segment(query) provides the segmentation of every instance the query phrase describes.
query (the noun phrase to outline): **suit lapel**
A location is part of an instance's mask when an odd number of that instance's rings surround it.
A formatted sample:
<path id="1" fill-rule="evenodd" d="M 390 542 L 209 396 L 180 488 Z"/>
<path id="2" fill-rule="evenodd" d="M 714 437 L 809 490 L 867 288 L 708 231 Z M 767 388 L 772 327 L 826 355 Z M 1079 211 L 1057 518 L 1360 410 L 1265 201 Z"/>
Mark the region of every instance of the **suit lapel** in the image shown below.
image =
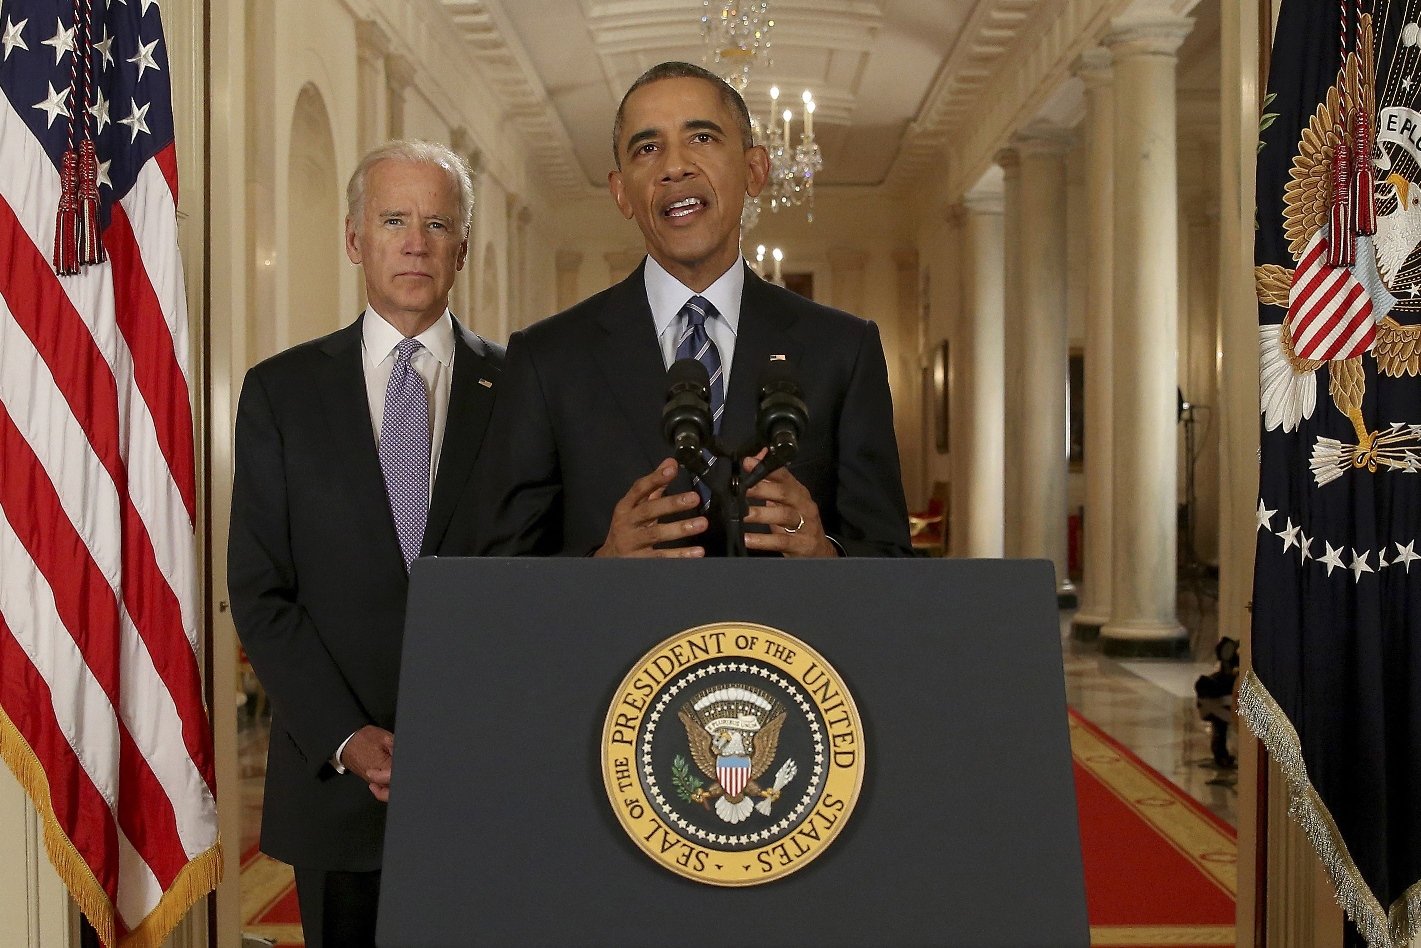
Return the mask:
<path id="1" fill-rule="evenodd" d="M 321 387 L 323 393 L 338 461 L 337 469 L 348 479 L 355 502 L 351 511 L 352 527 L 361 527 L 370 535 L 378 537 L 391 566 L 404 573 L 404 565 L 379 464 L 378 449 L 373 432 L 362 364 L 362 316 L 354 324 L 327 338 L 321 347 L 330 357 Z"/>
<path id="2" fill-rule="evenodd" d="M 449 402 L 439 463 L 421 552 L 425 555 L 435 552 L 447 529 L 451 517 L 465 486 L 479 451 L 492 408 L 499 369 L 484 356 L 483 343 L 477 336 L 467 334 L 456 320 L 454 324 L 455 352 Z"/>
<path id="3" fill-rule="evenodd" d="M 667 376 L 644 286 L 643 265 L 610 292 L 598 321 L 604 333 L 593 347 L 592 356 L 599 366 L 614 397 L 626 418 L 636 442 L 646 454 L 646 470 L 672 453 L 661 436 L 661 412 L 665 401 Z"/>
<path id="4" fill-rule="evenodd" d="M 798 316 L 782 305 L 776 305 L 769 286 L 747 266 L 740 317 L 721 433 L 722 440 L 735 449 L 743 447 L 754 435 L 760 379 L 772 356 L 784 356 L 793 367 L 798 364 L 803 344 L 789 333 Z"/>

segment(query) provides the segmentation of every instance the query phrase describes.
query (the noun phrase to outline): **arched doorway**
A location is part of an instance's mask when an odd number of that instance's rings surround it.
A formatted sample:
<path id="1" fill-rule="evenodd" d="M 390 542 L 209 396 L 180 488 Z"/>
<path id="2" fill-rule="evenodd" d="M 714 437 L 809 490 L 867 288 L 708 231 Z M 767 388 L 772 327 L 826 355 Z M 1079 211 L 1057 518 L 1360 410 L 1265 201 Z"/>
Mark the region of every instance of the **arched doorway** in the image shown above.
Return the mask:
<path id="1" fill-rule="evenodd" d="M 286 223 L 288 258 L 284 263 L 287 290 L 285 302 L 286 340 L 288 345 L 314 338 L 336 329 L 353 315 L 339 312 L 340 265 L 343 258 L 342 225 L 334 143 L 329 115 L 320 92 L 309 83 L 300 91 L 293 114 L 288 159 Z"/>

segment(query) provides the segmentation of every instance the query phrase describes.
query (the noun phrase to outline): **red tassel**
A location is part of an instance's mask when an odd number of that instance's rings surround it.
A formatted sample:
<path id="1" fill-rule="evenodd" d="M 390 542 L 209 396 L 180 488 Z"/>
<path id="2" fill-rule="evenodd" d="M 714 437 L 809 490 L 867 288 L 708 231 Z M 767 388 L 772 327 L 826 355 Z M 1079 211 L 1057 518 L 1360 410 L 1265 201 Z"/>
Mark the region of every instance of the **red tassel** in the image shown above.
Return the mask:
<path id="1" fill-rule="evenodd" d="M 1351 145 L 1355 164 L 1351 195 L 1355 220 L 1354 232 L 1359 235 L 1372 235 L 1376 233 L 1376 215 L 1374 193 L 1374 176 L 1371 158 L 1373 147 L 1369 117 L 1365 108 L 1358 108 L 1354 116 Z"/>
<path id="2" fill-rule="evenodd" d="M 53 262 L 56 272 L 61 275 L 71 275 L 79 273 L 78 244 L 78 154 L 71 149 L 64 152 L 61 164 L 61 194 L 57 214 Z"/>
<path id="3" fill-rule="evenodd" d="M 98 165 L 94 143 L 86 139 L 80 146 L 79 181 L 79 262 L 83 265 L 102 263 L 106 258 L 106 253 L 101 240 L 100 231 L 98 176 Z"/>
<path id="4" fill-rule="evenodd" d="M 1337 130 L 1337 141 L 1334 151 L 1331 170 L 1331 203 L 1329 220 L 1330 226 L 1327 262 L 1331 267 L 1349 267 L 1355 262 L 1355 237 L 1351 209 L 1351 155 L 1346 133 L 1348 126 L 1345 114 L 1341 125 Z"/>

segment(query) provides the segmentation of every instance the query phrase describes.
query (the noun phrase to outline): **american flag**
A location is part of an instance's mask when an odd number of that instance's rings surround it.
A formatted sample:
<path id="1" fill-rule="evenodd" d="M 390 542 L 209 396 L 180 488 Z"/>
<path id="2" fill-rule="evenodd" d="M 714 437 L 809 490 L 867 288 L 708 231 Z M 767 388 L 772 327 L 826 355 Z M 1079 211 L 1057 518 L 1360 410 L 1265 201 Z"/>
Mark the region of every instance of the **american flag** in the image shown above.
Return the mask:
<path id="1" fill-rule="evenodd" d="M 195 485 L 186 309 L 176 230 L 177 181 L 169 64 L 156 0 L 0 0 L 0 392 L 0 754 L 24 786 L 44 822 L 48 853 L 77 903 L 107 945 L 158 945 L 195 901 L 214 888 L 221 874 L 210 736 L 197 664 L 197 613 L 194 544 Z M 84 153 L 91 147 L 91 203 L 86 217 Z M 75 187 L 66 195 L 61 170 L 72 151 Z M 83 234 L 90 220 L 102 237 L 102 251 Z M 59 277 L 57 261 L 64 256 L 75 274 Z"/>

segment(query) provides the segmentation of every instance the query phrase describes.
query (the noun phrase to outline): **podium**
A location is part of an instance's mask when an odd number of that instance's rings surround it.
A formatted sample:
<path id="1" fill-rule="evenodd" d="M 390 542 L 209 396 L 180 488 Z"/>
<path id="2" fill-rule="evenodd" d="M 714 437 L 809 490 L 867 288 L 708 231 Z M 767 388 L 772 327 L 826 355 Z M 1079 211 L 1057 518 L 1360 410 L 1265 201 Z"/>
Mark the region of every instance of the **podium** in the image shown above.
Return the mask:
<path id="1" fill-rule="evenodd" d="M 926 945 L 1067 948 L 1089 945 L 1053 572 L 1048 562 L 983 560 L 582 560 L 530 559 L 421 559 L 414 568 L 400 685 L 400 704 L 377 942 L 387 948 L 480 945 L 716 946 L 738 943 L 823 946 Z M 864 727 L 865 773 L 856 808 L 831 846 L 802 870 L 763 885 L 727 889 L 689 881 L 654 863 L 622 829 L 603 785 L 600 744 L 604 719 L 626 672 L 655 644 L 692 627 L 730 621 L 767 625 L 805 641 L 837 669 L 855 700 Z"/>

